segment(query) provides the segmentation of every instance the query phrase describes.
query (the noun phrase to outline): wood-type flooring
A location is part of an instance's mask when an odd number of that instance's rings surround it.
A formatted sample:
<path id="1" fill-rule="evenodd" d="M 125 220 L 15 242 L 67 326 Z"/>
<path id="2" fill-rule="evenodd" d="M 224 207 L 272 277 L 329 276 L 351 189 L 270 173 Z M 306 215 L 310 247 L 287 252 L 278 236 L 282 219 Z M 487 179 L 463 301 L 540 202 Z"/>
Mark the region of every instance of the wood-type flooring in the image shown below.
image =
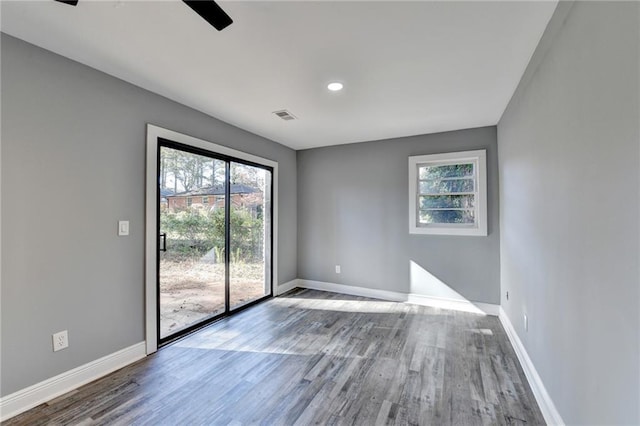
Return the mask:
<path id="1" fill-rule="evenodd" d="M 297 289 L 284 296 L 269 300 L 204 328 L 131 365 L 6 421 L 5 425 L 248 425 L 252 424 L 273 425 L 535 425 L 545 423 L 504 330 L 496 317 L 310 290 Z"/>

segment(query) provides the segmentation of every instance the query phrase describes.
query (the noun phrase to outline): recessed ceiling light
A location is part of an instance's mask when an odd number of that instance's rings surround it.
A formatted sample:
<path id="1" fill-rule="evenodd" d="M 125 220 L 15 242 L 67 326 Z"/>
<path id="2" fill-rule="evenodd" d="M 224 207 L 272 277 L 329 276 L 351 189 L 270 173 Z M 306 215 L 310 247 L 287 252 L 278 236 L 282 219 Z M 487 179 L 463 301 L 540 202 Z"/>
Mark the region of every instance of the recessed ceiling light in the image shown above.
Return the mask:
<path id="1" fill-rule="evenodd" d="M 327 88 L 331 91 L 339 91 L 343 89 L 343 84 L 339 82 L 332 82 L 328 84 Z"/>

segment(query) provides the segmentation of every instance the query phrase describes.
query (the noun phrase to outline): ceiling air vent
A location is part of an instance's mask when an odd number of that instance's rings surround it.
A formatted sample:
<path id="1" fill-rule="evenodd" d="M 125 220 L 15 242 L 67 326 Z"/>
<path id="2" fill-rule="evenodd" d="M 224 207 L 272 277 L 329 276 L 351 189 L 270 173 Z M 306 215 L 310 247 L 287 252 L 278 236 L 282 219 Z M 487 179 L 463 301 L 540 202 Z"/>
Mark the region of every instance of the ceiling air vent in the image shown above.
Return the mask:
<path id="1" fill-rule="evenodd" d="M 274 114 L 282 119 L 286 121 L 293 120 L 297 119 L 296 118 L 295 116 L 286 110 L 280 110 L 278 111 L 274 111 L 273 114 Z"/>

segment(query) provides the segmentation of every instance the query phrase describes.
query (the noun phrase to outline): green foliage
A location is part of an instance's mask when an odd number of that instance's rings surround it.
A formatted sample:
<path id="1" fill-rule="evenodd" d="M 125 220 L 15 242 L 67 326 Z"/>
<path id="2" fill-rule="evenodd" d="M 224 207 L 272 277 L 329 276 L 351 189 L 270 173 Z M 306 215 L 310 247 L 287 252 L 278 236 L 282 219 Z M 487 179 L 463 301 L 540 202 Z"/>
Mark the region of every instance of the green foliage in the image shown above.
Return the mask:
<path id="1" fill-rule="evenodd" d="M 431 179 L 454 178 L 468 177 L 473 176 L 473 166 L 472 162 L 467 164 L 458 164 L 434 166 L 426 166 L 420 167 L 420 179 Z"/>
<path id="2" fill-rule="evenodd" d="M 243 254 L 240 248 L 236 248 L 235 251 L 231 251 L 231 260 L 230 258 L 231 263 L 244 263 L 244 259 Z"/>
<path id="3" fill-rule="evenodd" d="M 420 217 L 422 223 L 449 223 L 470 224 L 474 223 L 474 215 L 472 210 L 429 210 L 425 211 L 420 211 Z"/>
<path id="4" fill-rule="evenodd" d="M 215 259 L 216 263 L 223 263 L 224 261 L 224 247 L 220 247 L 214 246 Z"/>
<path id="5" fill-rule="evenodd" d="M 425 223 L 474 223 L 475 196 L 469 193 L 474 193 L 474 163 L 461 163 L 463 164 L 427 165 L 419 167 L 419 188 L 420 222 Z"/>
<path id="6" fill-rule="evenodd" d="M 465 208 L 470 209 L 474 208 L 475 203 L 475 199 L 474 195 L 431 195 L 427 196 L 420 196 L 421 209 L 440 208 Z"/>
<path id="7" fill-rule="evenodd" d="M 182 151 L 167 147 L 161 147 L 160 178 L 160 185 L 162 189 L 169 189 L 179 192 L 180 190 L 189 191 L 201 187 L 214 185 L 216 181 L 224 180 L 224 162 L 203 156 Z M 172 187 L 167 186 L 170 177 L 173 183 Z"/>
<path id="8" fill-rule="evenodd" d="M 210 252 L 214 253 L 210 261 L 224 262 L 225 230 L 225 214 L 224 209 L 218 209 L 211 212 L 198 209 L 187 209 L 177 212 L 163 211 L 160 219 L 162 232 L 167 232 L 167 244 L 168 250 L 165 256 L 176 260 L 189 258 L 194 259 L 199 258 Z M 236 262 L 249 262 L 258 261 L 262 259 L 263 231 L 263 220 L 253 218 L 247 210 L 231 209 L 230 219 L 231 231 L 231 261 Z"/>

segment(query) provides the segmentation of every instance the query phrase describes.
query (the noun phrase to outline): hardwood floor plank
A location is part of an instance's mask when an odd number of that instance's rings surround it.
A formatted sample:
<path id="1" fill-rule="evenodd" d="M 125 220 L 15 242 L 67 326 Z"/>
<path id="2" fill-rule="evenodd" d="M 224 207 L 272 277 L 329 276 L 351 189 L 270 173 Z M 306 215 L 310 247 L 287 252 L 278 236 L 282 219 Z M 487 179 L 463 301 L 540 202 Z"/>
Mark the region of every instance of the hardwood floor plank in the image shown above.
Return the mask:
<path id="1" fill-rule="evenodd" d="M 387 425 L 389 418 L 389 414 L 393 405 L 393 403 L 385 399 L 380 406 L 375 422 L 375 426 L 382 426 Z"/>
<path id="2" fill-rule="evenodd" d="M 256 424 L 277 425 L 539 425 L 544 421 L 513 350 L 497 318 L 487 316 L 310 290 L 294 290 L 285 296 L 269 300 L 216 323 L 171 344 L 145 359 L 6 421 L 5 425 L 251 425 Z"/>

